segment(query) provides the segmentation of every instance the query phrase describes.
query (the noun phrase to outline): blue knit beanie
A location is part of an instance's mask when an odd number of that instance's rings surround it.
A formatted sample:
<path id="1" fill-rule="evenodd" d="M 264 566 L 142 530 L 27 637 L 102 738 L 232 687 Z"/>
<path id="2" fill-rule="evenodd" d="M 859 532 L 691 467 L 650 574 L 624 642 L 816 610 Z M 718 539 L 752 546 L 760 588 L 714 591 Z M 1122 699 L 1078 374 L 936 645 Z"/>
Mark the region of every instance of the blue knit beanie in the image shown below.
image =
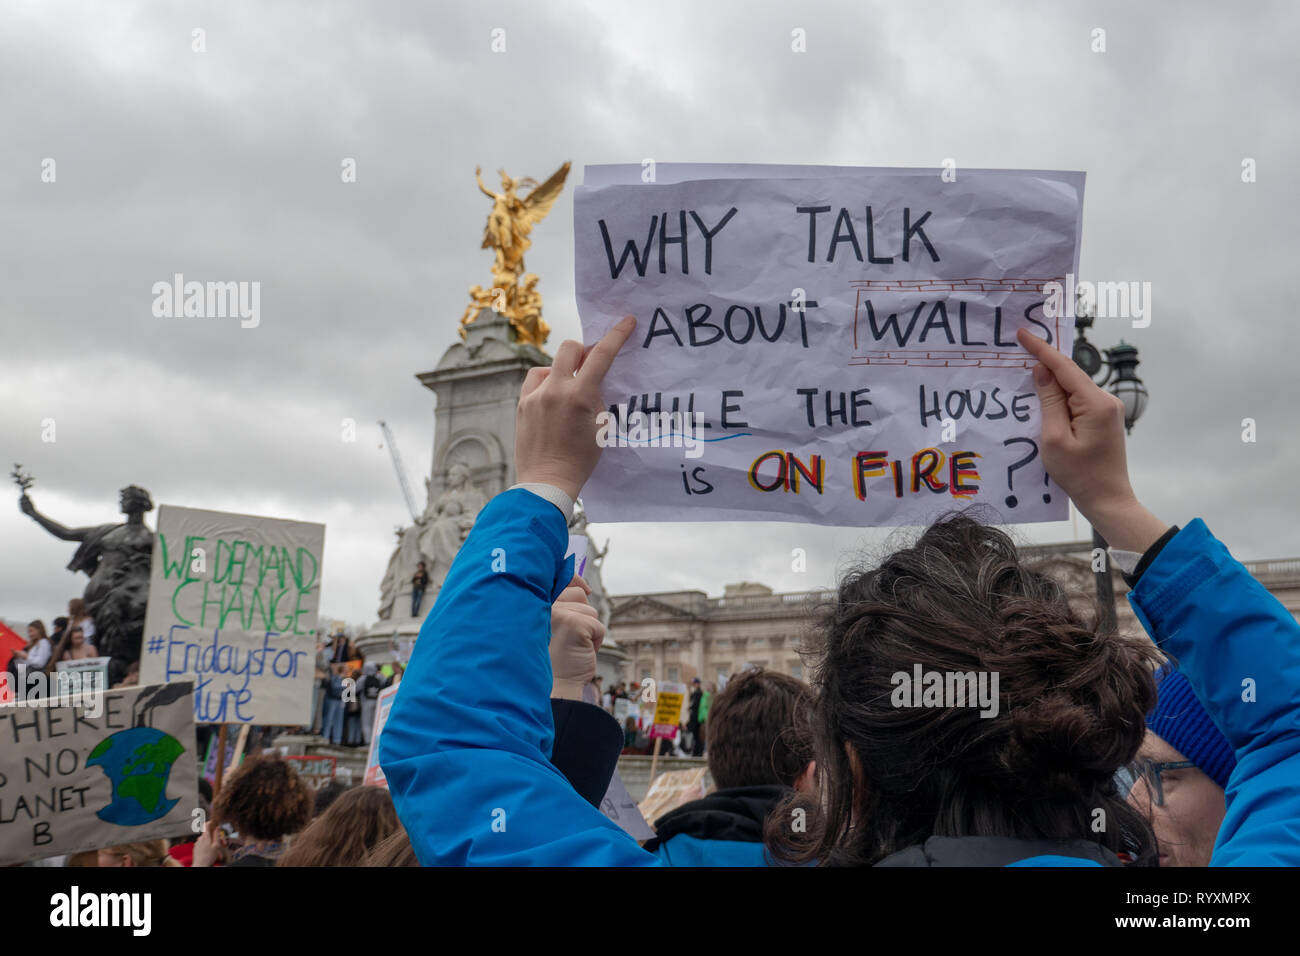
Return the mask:
<path id="1" fill-rule="evenodd" d="M 1147 718 L 1148 729 L 1182 754 L 1221 787 L 1225 789 L 1230 774 L 1236 763 L 1234 751 L 1229 742 L 1213 723 L 1183 674 L 1168 664 L 1156 673 L 1158 702 Z"/>

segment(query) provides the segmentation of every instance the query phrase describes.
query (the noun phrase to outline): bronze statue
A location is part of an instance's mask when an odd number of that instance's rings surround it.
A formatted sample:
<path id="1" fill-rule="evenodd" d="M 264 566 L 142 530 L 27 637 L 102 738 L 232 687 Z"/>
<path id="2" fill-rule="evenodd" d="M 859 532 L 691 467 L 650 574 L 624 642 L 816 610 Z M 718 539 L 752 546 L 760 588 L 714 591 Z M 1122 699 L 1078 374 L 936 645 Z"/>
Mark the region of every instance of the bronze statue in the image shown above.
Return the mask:
<path id="1" fill-rule="evenodd" d="M 111 524 L 71 529 L 52 520 L 38 512 L 27 494 L 28 478 L 19 500 L 20 510 L 31 517 L 48 532 L 61 539 L 80 543 L 67 569 L 74 572 L 81 571 L 91 577 L 83 596 L 95 624 L 95 646 L 101 655 L 111 657 L 109 681 L 115 683 L 124 677 L 129 664 L 139 660 L 149 585 L 153 533 L 144 523 L 144 514 L 155 507 L 146 489 L 131 485 L 120 491 L 120 509 L 127 517 L 125 524 Z"/>
<path id="2" fill-rule="evenodd" d="M 481 168 L 476 169 L 476 180 L 481 191 L 494 201 L 485 229 L 482 248 L 495 250 L 491 287 L 472 286 L 470 290 L 471 302 L 461 320 L 461 336 L 484 308 L 492 308 L 508 318 L 516 342 L 542 347 L 550 331 L 541 318 L 542 297 L 536 290 L 537 276 L 524 273 L 523 257 L 530 244 L 530 230 L 550 212 L 562 189 L 571 164 L 567 162 L 541 185 L 528 177 L 517 181 L 501 170 L 502 191 L 498 194 L 490 190 L 481 181 Z M 519 197 L 517 188 L 533 186 L 527 197 Z"/>

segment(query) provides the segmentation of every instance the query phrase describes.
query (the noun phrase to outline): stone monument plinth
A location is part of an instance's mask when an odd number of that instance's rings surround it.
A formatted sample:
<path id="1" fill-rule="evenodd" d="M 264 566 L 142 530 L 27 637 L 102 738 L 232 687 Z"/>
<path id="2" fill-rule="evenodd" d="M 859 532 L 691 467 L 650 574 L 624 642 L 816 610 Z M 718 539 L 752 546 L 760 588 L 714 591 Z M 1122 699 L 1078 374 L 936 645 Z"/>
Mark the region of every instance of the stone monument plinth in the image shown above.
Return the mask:
<path id="1" fill-rule="evenodd" d="M 512 341 L 510 322 L 499 314 L 486 311 L 466 328 L 465 340 L 449 347 L 433 370 L 417 374 L 416 378 L 436 395 L 433 458 L 426 482 L 426 508 L 416 524 L 402 530 L 381 586 L 380 620 L 357 642 L 368 658 L 386 659 L 394 641 L 414 639 L 436 596 L 452 559 L 482 505 L 515 482 L 514 444 L 516 407 L 520 390 L 530 368 L 551 365 L 551 358 L 534 345 Z M 412 580 L 422 559 L 431 578 L 417 615 L 412 615 Z"/>

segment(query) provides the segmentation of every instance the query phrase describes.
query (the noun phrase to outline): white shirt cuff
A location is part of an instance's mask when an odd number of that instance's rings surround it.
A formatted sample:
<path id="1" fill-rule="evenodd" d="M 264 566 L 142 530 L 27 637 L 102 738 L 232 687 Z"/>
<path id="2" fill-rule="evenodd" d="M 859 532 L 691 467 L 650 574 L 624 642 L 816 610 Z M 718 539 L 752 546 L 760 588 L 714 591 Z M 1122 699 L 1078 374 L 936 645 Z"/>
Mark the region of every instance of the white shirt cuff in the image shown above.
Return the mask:
<path id="1" fill-rule="evenodd" d="M 1109 549 L 1111 557 L 1115 564 L 1124 574 L 1129 575 L 1133 573 L 1141 559 L 1142 555 L 1136 552 L 1111 548 Z"/>
<path id="2" fill-rule="evenodd" d="M 506 490 L 522 489 L 530 492 L 551 503 L 560 510 L 565 519 L 566 525 L 572 519 L 576 501 L 565 492 L 557 487 L 543 483 L 518 483 Z"/>

